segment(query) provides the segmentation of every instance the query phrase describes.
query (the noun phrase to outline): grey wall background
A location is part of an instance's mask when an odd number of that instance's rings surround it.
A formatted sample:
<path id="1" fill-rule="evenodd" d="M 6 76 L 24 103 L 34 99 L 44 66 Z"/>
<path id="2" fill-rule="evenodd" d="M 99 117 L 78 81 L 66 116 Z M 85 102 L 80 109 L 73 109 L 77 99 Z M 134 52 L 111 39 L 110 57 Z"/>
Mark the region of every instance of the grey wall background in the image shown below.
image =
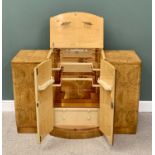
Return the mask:
<path id="1" fill-rule="evenodd" d="M 104 17 L 105 21 L 105 49 L 135 49 L 138 53 L 142 59 L 143 63 L 142 68 L 142 79 L 141 96 L 141 100 L 152 100 L 152 20 L 152 4 L 151 0 L 77 0 L 79 1 L 71 0 L 3 0 L 2 21 L 3 26 L 2 30 L 3 32 L 2 45 L 3 45 L 2 49 L 3 51 L 2 56 L 3 60 L 2 64 L 3 78 L 2 84 L 3 90 L 3 100 L 13 99 L 12 85 L 11 74 L 11 69 L 10 62 L 13 56 L 21 49 L 49 49 L 49 17 L 63 12 L 74 11 L 79 11 L 90 12 Z"/>

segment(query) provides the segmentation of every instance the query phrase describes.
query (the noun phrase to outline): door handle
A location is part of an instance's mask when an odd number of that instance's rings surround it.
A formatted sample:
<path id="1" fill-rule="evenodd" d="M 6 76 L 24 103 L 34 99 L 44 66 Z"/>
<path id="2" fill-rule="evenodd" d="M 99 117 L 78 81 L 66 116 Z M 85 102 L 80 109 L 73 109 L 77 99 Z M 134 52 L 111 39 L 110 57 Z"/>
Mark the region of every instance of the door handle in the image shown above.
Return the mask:
<path id="1" fill-rule="evenodd" d="M 51 79 L 47 81 L 43 84 L 42 85 L 38 85 L 38 89 L 39 91 L 43 91 L 44 90 L 52 84 L 54 83 L 54 79 L 52 77 Z"/>

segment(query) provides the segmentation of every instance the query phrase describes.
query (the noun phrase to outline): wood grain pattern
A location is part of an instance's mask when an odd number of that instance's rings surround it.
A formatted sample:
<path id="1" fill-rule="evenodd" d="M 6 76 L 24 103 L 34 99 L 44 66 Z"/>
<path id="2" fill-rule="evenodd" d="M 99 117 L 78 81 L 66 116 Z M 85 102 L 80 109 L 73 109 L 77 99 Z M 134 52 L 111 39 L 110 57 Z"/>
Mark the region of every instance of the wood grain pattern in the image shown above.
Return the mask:
<path id="1" fill-rule="evenodd" d="M 40 142 L 53 128 L 54 123 L 53 122 L 53 115 L 54 117 L 53 110 L 53 89 L 52 85 L 50 85 L 44 90 L 40 91 L 38 90 L 38 86 L 43 84 L 47 81 L 51 79 L 51 61 L 50 59 L 42 62 L 34 68 L 35 89 L 35 97 L 36 105 L 37 123 L 37 132 L 39 139 Z"/>
<path id="2" fill-rule="evenodd" d="M 106 59 L 114 65 L 116 69 L 116 83 L 115 104 L 115 109 L 114 128 L 114 132 L 117 133 L 123 133 L 121 134 L 128 133 L 136 133 L 137 126 L 138 120 L 138 115 L 139 97 L 140 91 L 141 71 L 141 61 L 137 54 L 133 51 L 121 51 L 117 50 L 111 51 L 107 50 L 109 51 L 105 51 L 106 55 Z"/>
<path id="3" fill-rule="evenodd" d="M 38 64 L 32 63 L 34 64 L 24 64 L 18 63 L 20 64 L 12 63 L 12 73 L 13 83 L 15 107 L 16 123 L 17 127 L 19 128 L 36 127 L 36 118 L 35 101 L 34 84 L 33 71 L 34 67 Z"/>
<path id="4" fill-rule="evenodd" d="M 74 57 L 79 58 L 88 58 L 86 57 L 91 58 L 93 58 L 95 55 L 95 50 L 97 49 L 91 49 L 93 48 L 89 49 L 77 48 L 75 50 L 74 48 L 72 49 L 73 48 L 69 49 L 64 48 L 66 49 L 60 49 L 60 53 L 61 61 L 63 61 L 63 59 L 68 58 L 76 58 Z"/>
<path id="5" fill-rule="evenodd" d="M 80 139 L 91 138 L 101 136 L 102 134 L 99 130 L 98 128 L 82 129 L 83 130 L 79 129 L 74 130 L 76 129 L 70 129 L 62 128 L 54 127 L 53 131 L 51 133 L 52 136 L 60 137 L 64 138 L 73 139 Z"/>
<path id="6" fill-rule="evenodd" d="M 108 61 L 112 63 L 116 63 L 121 64 L 123 63 L 128 64 L 140 64 L 141 62 L 141 60 L 137 54 L 136 51 L 132 50 L 105 50 L 105 55 L 107 56 L 105 56 Z"/>
<path id="7" fill-rule="evenodd" d="M 37 133 L 37 127 L 17 127 L 17 132 L 20 133 Z"/>
<path id="8" fill-rule="evenodd" d="M 12 60 L 11 62 L 14 63 L 23 63 L 21 64 L 26 63 L 40 63 L 40 62 L 45 60 L 46 59 L 49 52 L 49 50 L 20 50 Z"/>
<path id="9" fill-rule="evenodd" d="M 12 60 L 11 62 L 12 68 L 13 91 L 14 92 L 15 110 L 16 119 L 17 131 L 20 132 L 25 133 L 32 132 L 36 132 L 36 110 L 35 97 L 34 78 L 34 74 L 33 70 L 37 65 L 39 63 L 46 58 L 47 54 L 48 54 L 48 50 L 20 50 L 17 54 Z"/>
<path id="10" fill-rule="evenodd" d="M 79 48 L 81 49 L 74 48 L 76 49 L 60 49 L 60 61 L 61 63 L 65 62 L 84 63 L 91 63 L 93 64 L 93 68 L 100 68 L 100 57 L 102 49 L 93 49 L 89 48 L 91 49 L 85 48 L 83 49 Z M 102 54 L 104 54 L 103 51 Z"/>
<path id="11" fill-rule="evenodd" d="M 103 45 L 104 41 L 103 36 L 104 30 L 103 32 L 104 22 L 103 18 L 89 13 L 79 12 L 70 12 L 68 13 L 64 13 L 50 18 L 50 48 L 101 48 L 105 47 Z"/>
<path id="12" fill-rule="evenodd" d="M 57 84 L 61 83 L 61 87 L 55 87 L 54 90 L 54 107 L 62 107 L 66 108 L 70 107 L 79 108 L 85 107 L 83 108 L 92 108 L 99 107 L 99 88 L 97 88 L 97 80 L 99 76 L 100 68 L 99 70 L 100 62 L 97 60 L 100 60 L 100 54 L 101 50 L 97 49 L 85 49 L 77 48 L 79 49 L 74 48 L 76 49 L 60 49 L 59 53 L 60 55 L 56 57 L 60 57 L 59 62 L 58 60 L 59 65 L 53 65 L 55 66 L 59 66 L 59 68 L 53 68 L 56 84 Z"/>
<path id="13" fill-rule="evenodd" d="M 89 78 L 66 78 L 67 80 L 62 81 L 64 80 L 61 79 L 61 88 L 57 88 L 60 90 L 58 91 L 57 91 L 55 96 L 56 96 L 54 100 L 54 106 L 57 107 L 70 107 L 78 108 L 76 107 L 82 108 L 82 107 L 86 108 L 88 107 L 92 108 L 100 106 L 99 105 L 99 96 L 98 91 L 99 93 L 99 88 L 95 87 L 92 87 L 92 80 L 91 78 L 87 79 Z M 69 79 L 71 80 L 68 81 L 68 80 Z"/>
<path id="14" fill-rule="evenodd" d="M 89 13 L 79 12 L 70 12 L 61 14 L 50 18 L 50 50 L 21 50 L 12 60 L 12 72 L 14 92 L 17 131 L 21 133 L 33 133 L 37 132 L 40 143 L 45 136 L 51 132 L 52 135 L 68 138 L 87 138 L 101 135 L 98 129 L 103 133 L 110 144 L 113 144 L 113 133 L 135 133 L 136 131 L 138 118 L 138 104 L 140 91 L 141 71 L 141 61 L 135 51 L 131 50 L 103 50 L 104 46 L 104 18 Z"/>
<path id="15" fill-rule="evenodd" d="M 114 101 L 115 83 L 115 69 L 111 64 L 104 60 L 104 57 L 101 57 L 101 71 L 100 78 L 101 82 L 102 80 L 111 85 L 111 90 L 106 90 L 101 84 L 100 89 L 100 104 L 99 121 L 99 128 L 105 136 L 109 143 L 109 144 L 113 144 L 113 135 L 114 117 Z"/>
<path id="16" fill-rule="evenodd" d="M 64 69 L 61 71 L 66 72 L 75 72 L 73 73 L 78 72 L 92 72 L 93 68 L 93 64 L 91 63 L 77 63 L 73 62 L 75 63 L 71 62 L 73 63 L 61 63 L 61 67 Z"/>
<path id="17" fill-rule="evenodd" d="M 66 108 L 99 108 L 99 104 L 98 93 L 97 95 L 95 94 L 96 99 L 73 99 L 75 100 L 71 99 L 67 99 L 63 100 L 65 99 L 60 100 L 56 101 L 58 100 L 55 101 L 54 107 L 58 107 L 61 108 L 59 107 Z"/>

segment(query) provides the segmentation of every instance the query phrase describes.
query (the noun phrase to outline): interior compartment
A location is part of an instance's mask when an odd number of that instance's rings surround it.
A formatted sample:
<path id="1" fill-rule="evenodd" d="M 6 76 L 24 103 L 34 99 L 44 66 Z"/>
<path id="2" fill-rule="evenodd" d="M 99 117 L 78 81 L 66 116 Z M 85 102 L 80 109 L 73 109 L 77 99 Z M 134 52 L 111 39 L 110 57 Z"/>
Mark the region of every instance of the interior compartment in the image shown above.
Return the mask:
<path id="1" fill-rule="evenodd" d="M 53 91 L 54 89 L 54 107 L 73 108 L 98 108 L 99 106 L 99 85 L 97 81 L 100 75 L 100 53 L 101 53 L 100 49 L 55 49 L 53 50 L 51 60 L 52 58 L 52 75 L 54 78 Z"/>

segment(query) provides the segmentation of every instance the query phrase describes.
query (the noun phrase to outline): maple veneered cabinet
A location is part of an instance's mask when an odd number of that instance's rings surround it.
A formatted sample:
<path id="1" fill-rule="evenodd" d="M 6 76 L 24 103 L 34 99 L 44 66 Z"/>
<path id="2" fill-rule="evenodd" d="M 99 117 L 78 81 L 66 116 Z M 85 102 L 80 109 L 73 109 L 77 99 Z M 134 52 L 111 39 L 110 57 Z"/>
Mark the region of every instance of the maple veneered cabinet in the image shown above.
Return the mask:
<path id="1" fill-rule="evenodd" d="M 103 18 L 88 13 L 74 12 L 72 13 L 64 13 L 50 18 L 50 50 L 20 50 L 16 56 L 12 59 L 12 74 L 14 91 L 15 109 L 17 129 L 19 133 L 37 133 L 39 143 L 48 134 L 68 138 L 85 138 L 99 136 L 103 134 L 111 145 L 113 142 L 113 133 L 131 133 L 136 132 L 138 107 L 140 78 L 140 60 L 134 51 L 116 52 L 104 51 L 103 37 L 104 31 L 104 22 Z M 134 65 L 132 65 L 132 61 L 134 58 Z M 125 99 L 131 95 L 130 99 Z M 126 64 L 122 65 L 123 60 Z"/>
<path id="2" fill-rule="evenodd" d="M 115 68 L 108 62 L 104 59 L 101 53 L 101 62 L 96 62 L 98 55 L 101 51 L 95 50 L 87 50 L 81 51 L 76 50 L 72 52 L 69 58 L 70 50 L 55 51 L 41 50 L 22 50 L 16 55 L 12 61 L 12 70 L 14 89 L 16 117 L 18 132 L 37 132 L 40 140 L 46 135 L 52 131 L 54 126 L 56 128 L 67 129 L 88 130 L 89 134 L 99 135 L 96 129 L 99 127 L 111 144 L 113 140 L 113 126 L 114 104 L 114 95 L 115 73 Z M 68 58 L 72 60 L 73 56 L 78 60 L 92 56 L 91 62 L 68 62 Z M 60 52 L 60 58 L 53 59 L 58 52 Z M 100 70 L 101 70 L 105 73 L 99 74 Z M 108 78 L 110 74 L 112 78 Z M 86 137 L 88 133 L 84 133 Z M 101 65 L 101 69 L 98 67 Z M 93 66 L 97 66 L 94 69 Z"/>

